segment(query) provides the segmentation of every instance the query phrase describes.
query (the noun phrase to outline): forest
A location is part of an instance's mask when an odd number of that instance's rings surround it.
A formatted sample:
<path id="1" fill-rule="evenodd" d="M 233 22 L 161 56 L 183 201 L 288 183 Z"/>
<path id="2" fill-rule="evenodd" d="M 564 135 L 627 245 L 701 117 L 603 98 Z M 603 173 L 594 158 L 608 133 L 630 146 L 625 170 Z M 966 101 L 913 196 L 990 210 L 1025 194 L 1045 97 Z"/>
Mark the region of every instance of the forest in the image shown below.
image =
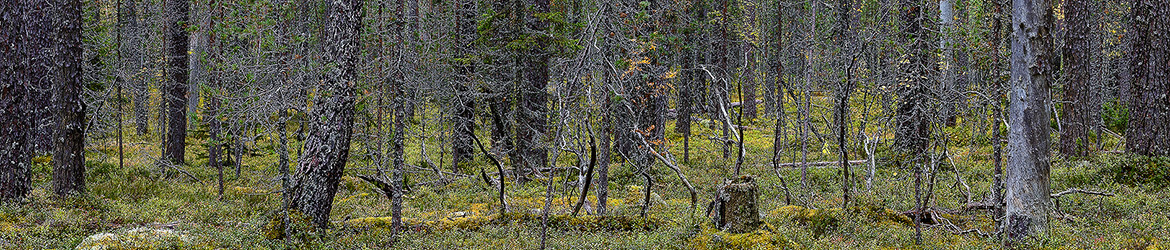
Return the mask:
<path id="1" fill-rule="evenodd" d="M 1170 0 L 184 0 L 4 0 L 0 8 L 0 249 L 1128 249 L 1155 250 L 1170 247 L 1170 39 Z"/>

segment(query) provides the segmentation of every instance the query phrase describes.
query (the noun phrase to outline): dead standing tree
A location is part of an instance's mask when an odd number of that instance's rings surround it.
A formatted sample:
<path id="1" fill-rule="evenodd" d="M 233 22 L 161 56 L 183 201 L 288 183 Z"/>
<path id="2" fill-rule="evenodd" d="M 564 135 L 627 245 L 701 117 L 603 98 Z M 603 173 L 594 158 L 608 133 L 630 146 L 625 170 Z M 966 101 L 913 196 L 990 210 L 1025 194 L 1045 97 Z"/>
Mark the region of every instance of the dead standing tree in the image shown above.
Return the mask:
<path id="1" fill-rule="evenodd" d="M 1012 36 L 1011 81 L 1012 91 L 1010 97 L 1009 119 L 1010 127 L 1008 140 L 1010 145 L 1005 184 L 1006 220 L 1004 228 L 1006 237 L 1009 243 L 1023 240 L 1042 232 L 1047 228 L 1048 214 L 1052 206 L 1049 189 L 1050 133 L 1049 94 L 1053 48 L 1051 37 L 1053 14 L 1050 0 L 1013 0 L 1013 31 Z"/>

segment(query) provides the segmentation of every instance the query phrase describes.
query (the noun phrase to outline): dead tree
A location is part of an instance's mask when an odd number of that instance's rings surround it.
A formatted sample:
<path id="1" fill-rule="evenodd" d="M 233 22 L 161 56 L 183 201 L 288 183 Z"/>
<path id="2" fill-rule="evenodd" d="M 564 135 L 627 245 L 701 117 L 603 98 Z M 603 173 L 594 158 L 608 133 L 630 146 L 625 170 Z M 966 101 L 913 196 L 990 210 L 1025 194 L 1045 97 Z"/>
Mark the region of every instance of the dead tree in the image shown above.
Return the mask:
<path id="1" fill-rule="evenodd" d="M 749 175 L 743 175 L 731 180 L 727 180 L 717 188 L 716 195 L 711 205 L 711 215 L 717 228 L 732 233 L 745 233 L 754 231 L 760 228 L 763 224 L 758 211 L 758 187 L 754 177 Z"/>
<path id="2" fill-rule="evenodd" d="M 1047 217 L 1051 207 L 1049 181 L 1050 142 L 1049 133 L 1051 129 L 1049 125 L 1050 112 L 1049 94 L 1051 67 L 1052 43 L 1051 39 L 1052 15 L 1051 2 L 1047 0 L 1013 0 L 1013 26 L 1011 66 L 1012 91 L 1010 96 L 1009 121 L 1010 127 L 1008 140 L 1010 145 L 1005 184 L 1006 220 L 1004 230 L 1009 242 L 1023 240 L 1045 230 L 1047 226 Z"/>

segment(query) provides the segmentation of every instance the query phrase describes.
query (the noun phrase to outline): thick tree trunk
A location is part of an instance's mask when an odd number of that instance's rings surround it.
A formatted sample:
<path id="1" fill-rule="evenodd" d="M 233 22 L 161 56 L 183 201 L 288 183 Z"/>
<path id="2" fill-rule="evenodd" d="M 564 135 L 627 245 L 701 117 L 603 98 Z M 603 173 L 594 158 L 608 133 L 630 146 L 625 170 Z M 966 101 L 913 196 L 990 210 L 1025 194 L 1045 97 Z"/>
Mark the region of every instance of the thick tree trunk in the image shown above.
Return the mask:
<path id="1" fill-rule="evenodd" d="M 0 4 L 0 202 L 4 202 L 22 199 L 30 190 L 31 182 L 29 143 L 28 137 L 30 122 L 26 113 L 25 104 L 28 91 L 26 87 L 29 79 L 21 59 L 27 57 L 23 50 L 24 46 L 22 39 L 24 30 L 22 16 L 29 1 L 6 1 Z"/>
<path id="2" fill-rule="evenodd" d="M 1049 186 L 1050 134 L 1049 92 L 1052 62 L 1051 58 L 1053 45 L 1051 39 L 1052 15 L 1050 0 L 1013 0 L 1013 24 L 1011 70 L 1011 81 L 1012 91 L 1010 95 L 1009 121 L 1010 127 L 1008 139 L 1010 146 L 1006 175 L 1005 211 L 1006 215 L 1005 233 L 1009 242 L 1025 239 L 1045 230 L 1047 226 L 1047 217 L 1051 207 Z"/>
<path id="3" fill-rule="evenodd" d="M 165 99 L 167 104 L 168 120 L 168 132 L 165 144 L 164 158 L 174 163 L 182 164 L 184 162 L 187 115 L 188 74 L 189 74 L 188 62 L 189 39 L 188 24 L 189 2 L 185 0 L 167 0 L 167 7 L 169 20 L 167 30 L 169 35 L 167 40 L 168 52 L 167 85 Z"/>
<path id="4" fill-rule="evenodd" d="M 1063 5 L 1065 16 L 1065 30 L 1063 54 L 1065 80 L 1064 91 L 1064 102 L 1060 119 L 1061 124 L 1060 137 L 1060 153 L 1071 156 L 1088 156 L 1093 152 L 1096 139 L 1090 134 L 1095 132 L 1098 122 L 1101 118 L 1100 111 L 1099 93 L 1091 80 L 1091 59 L 1092 51 L 1090 44 L 1092 14 L 1090 10 L 1091 0 L 1066 0 Z"/>
<path id="5" fill-rule="evenodd" d="M 66 0 L 60 7 L 57 17 L 58 34 L 56 80 L 54 84 L 55 96 L 56 128 L 54 134 L 53 181 L 55 194 L 59 196 L 65 196 L 85 193 L 84 137 L 85 119 L 85 104 L 81 98 L 82 82 L 82 40 L 81 31 L 82 21 L 80 0 Z"/>
<path id="6" fill-rule="evenodd" d="M 1132 13 L 1131 44 L 1133 52 L 1130 64 L 1131 78 L 1129 96 L 1130 121 L 1126 133 L 1126 150 L 1132 154 L 1170 156 L 1170 136 L 1165 136 L 1164 132 L 1170 130 L 1170 91 L 1170 37 L 1170 2 L 1155 0 L 1134 0 L 1131 9 Z"/>
<path id="7" fill-rule="evenodd" d="M 291 208 L 295 212 L 307 217 L 320 228 L 329 228 L 329 216 L 339 180 L 343 173 L 348 157 L 354 117 L 355 88 L 357 59 L 359 47 L 357 38 L 361 32 L 362 1 L 356 0 L 330 1 L 326 11 L 328 18 L 325 25 L 324 42 L 326 49 L 322 60 L 336 65 L 323 74 L 324 81 L 318 86 L 317 100 L 309 115 L 305 144 L 298 167 L 296 182 L 292 190 Z"/>

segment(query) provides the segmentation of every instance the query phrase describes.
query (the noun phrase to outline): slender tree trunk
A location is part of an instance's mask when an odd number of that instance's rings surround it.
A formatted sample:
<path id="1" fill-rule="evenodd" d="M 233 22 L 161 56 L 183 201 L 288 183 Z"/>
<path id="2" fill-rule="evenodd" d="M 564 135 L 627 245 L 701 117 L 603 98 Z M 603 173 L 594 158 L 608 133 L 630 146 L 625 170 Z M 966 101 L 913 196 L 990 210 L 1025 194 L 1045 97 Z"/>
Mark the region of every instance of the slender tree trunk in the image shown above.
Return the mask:
<path id="1" fill-rule="evenodd" d="M 204 121 L 208 127 L 209 138 L 208 155 L 208 165 L 215 168 L 218 172 L 218 197 L 222 200 L 224 191 L 223 168 L 223 164 L 220 162 L 222 137 L 220 138 L 221 123 L 217 117 L 220 105 L 218 96 L 214 93 L 209 93 L 208 100 L 205 112 Z M 219 81 L 218 78 L 211 81 Z"/>
<path id="2" fill-rule="evenodd" d="M 1154 156 L 1163 156 L 1170 155 L 1170 136 L 1165 136 L 1164 132 L 1170 130 L 1170 91 L 1170 37 L 1170 2 L 1155 0 L 1133 0 L 1131 17 L 1132 27 L 1130 31 L 1132 55 L 1130 64 L 1131 78 L 1129 96 L 1130 121 L 1126 133 L 1126 150 L 1131 153 Z"/>
<path id="3" fill-rule="evenodd" d="M 838 131 L 837 135 L 838 139 L 839 160 L 841 166 L 843 202 L 843 207 L 847 207 L 850 201 L 850 197 L 852 186 L 852 177 L 848 162 L 848 152 L 846 148 L 846 137 L 849 120 L 849 97 L 853 90 L 852 77 L 851 73 L 853 65 L 852 53 L 859 53 L 862 51 L 852 51 L 848 50 L 848 43 L 853 40 L 849 31 L 852 7 L 851 0 L 837 0 L 837 8 L 838 24 L 835 29 L 839 51 L 838 59 L 840 62 L 838 66 L 842 67 L 841 74 L 841 78 L 837 92 L 837 109 L 835 113 Z"/>
<path id="4" fill-rule="evenodd" d="M 516 124 L 517 148 L 520 152 L 522 160 L 521 164 L 523 175 L 527 175 L 531 172 L 544 167 L 548 160 L 548 154 L 543 144 L 547 131 L 548 95 L 545 90 L 549 80 L 549 56 L 545 49 L 550 39 L 541 33 L 548 30 L 548 22 L 529 15 L 524 20 L 529 29 L 535 32 L 537 44 L 533 45 L 527 52 L 527 58 L 524 64 L 524 83 L 522 87 L 519 112 L 520 123 Z M 536 13 L 548 13 L 550 0 L 532 0 L 530 9 Z"/>
<path id="5" fill-rule="evenodd" d="M 608 167 L 611 159 L 611 137 L 613 134 L 613 127 L 611 113 L 611 103 L 610 98 L 606 97 L 602 107 L 601 135 L 600 142 L 601 149 L 598 161 L 597 197 L 598 203 L 597 214 L 602 215 L 606 214 L 608 205 Z"/>
<path id="6" fill-rule="evenodd" d="M 188 63 L 189 39 L 188 24 L 189 2 L 185 0 L 167 0 L 168 32 L 169 36 L 167 41 L 168 51 L 167 57 L 168 61 L 167 74 L 167 92 L 165 96 L 168 114 L 168 132 L 166 140 L 164 158 L 174 163 L 180 164 L 184 163 L 187 114 L 188 77 L 189 72 Z"/>
<path id="7" fill-rule="evenodd" d="M 28 90 L 26 90 L 29 79 L 21 58 L 27 58 L 24 49 L 23 32 L 27 31 L 23 26 L 22 14 L 31 1 L 26 0 L 0 2 L 0 202 L 18 201 L 24 198 L 31 188 L 31 164 L 29 150 L 29 134 L 30 121 L 25 106 Z"/>
<path id="8" fill-rule="evenodd" d="M 54 133 L 53 180 L 55 194 L 59 196 L 82 194 L 86 193 L 84 154 L 85 104 L 81 98 L 82 84 L 82 38 L 81 34 L 82 22 L 80 0 L 66 0 L 61 4 L 57 17 L 58 38 L 56 46 L 59 50 L 57 54 L 56 80 L 54 84 L 55 96 L 56 128 Z"/>
<path id="9" fill-rule="evenodd" d="M 358 39 L 361 30 L 362 0 L 330 1 L 326 8 L 328 19 L 325 24 L 324 43 L 326 48 L 322 60 L 336 64 L 323 75 L 324 80 L 318 85 L 317 100 L 309 115 L 304 148 L 298 166 L 296 181 L 292 189 L 292 199 L 291 206 L 293 211 L 309 218 L 320 228 L 329 228 L 329 216 L 337 186 L 348 158 L 354 118 L 355 89 L 357 58 L 359 50 Z"/>
<path id="10" fill-rule="evenodd" d="M 458 82 L 454 83 L 456 96 L 454 106 L 455 117 L 453 118 L 454 128 L 452 142 L 452 148 L 453 162 L 457 171 L 462 171 L 473 158 L 472 136 L 474 136 L 474 104 L 471 91 L 475 83 L 472 79 L 475 70 L 469 57 L 474 52 L 470 45 L 474 42 L 476 35 L 475 10 L 474 1 L 462 0 L 457 3 L 456 21 L 459 45 L 456 57 L 463 60 L 455 64 Z"/>
<path id="11" fill-rule="evenodd" d="M 1047 217 L 1051 207 L 1049 185 L 1049 137 L 1050 131 L 1049 94 L 1052 47 L 1051 38 L 1052 17 L 1051 2 L 1047 0 L 1013 0 L 1013 25 L 1011 66 L 1012 92 L 1010 96 L 1009 123 L 1011 124 L 1009 132 L 1009 160 L 1006 170 L 1006 217 L 1005 232 L 1009 242 L 1019 241 L 1043 231 L 1047 226 Z"/>

